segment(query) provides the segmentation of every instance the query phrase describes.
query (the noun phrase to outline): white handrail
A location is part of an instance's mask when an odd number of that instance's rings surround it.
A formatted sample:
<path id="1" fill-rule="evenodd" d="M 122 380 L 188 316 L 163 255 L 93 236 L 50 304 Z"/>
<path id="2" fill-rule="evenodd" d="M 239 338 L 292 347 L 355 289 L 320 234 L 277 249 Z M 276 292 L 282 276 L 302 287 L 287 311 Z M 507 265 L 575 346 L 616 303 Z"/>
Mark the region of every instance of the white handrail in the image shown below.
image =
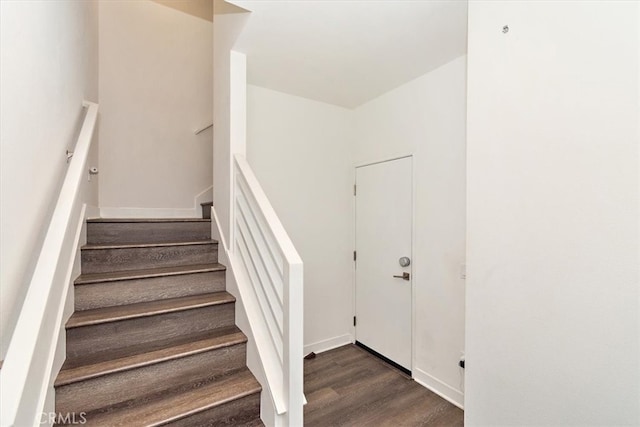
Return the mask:
<path id="1" fill-rule="evenodd" d="M 57 333 L 58 325 L 50 325 L 45 321 L 48 310 L 59 309 L 51 306 L 52 284 L 55 278 L 61 274 L 59 266 L 61 253 L 65 244 L 65 237 L 76 207 L 75 203 L 86 171 L 86 164 L 98 114 L 98 104 L 84 101 L 83 106 L 87 108 L 83 124 L 57 201 L 19 317 L 11 339 L 0 375 L 0 394 L 2 401 L 1 426 L 24 425 L 27 418 L 38 420 L 43 404 L 42 400 L 35 402 L 30 400 L 24 393 L 30 388 L 40 387 L 40 383 L 49 380 L 46 367 L 38 366 L 34 363 L 38 341 L 53 329 Z"/>
<path id="2" fill-rule="evenodd" d="M 261 311 L 261 317 L 270 339 L 256 338 L 256 343 L 263 358 L 276 359 L 278 363 L 265 363 L 265 372 L 278 414 L 286 416 L 286 425 L 301 426 L 303 422 L 303 407 L 305 400 L 303 393 L 303 262 L 246 160 L 242 155 L 236 154 L 234 158 L 234 239 L 232 252 L 244 268 L 244 276 L 250 281 Z"/>

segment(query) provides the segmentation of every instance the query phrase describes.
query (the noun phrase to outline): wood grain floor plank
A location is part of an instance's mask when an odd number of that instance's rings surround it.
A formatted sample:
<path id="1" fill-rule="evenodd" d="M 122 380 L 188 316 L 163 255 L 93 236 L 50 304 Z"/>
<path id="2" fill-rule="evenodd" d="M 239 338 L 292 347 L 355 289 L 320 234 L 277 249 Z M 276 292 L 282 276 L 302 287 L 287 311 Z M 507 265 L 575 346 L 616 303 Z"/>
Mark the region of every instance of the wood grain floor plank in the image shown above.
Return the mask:
<path id="1" fill-rule="evenodd" d="M 115 406 L 128 402 L 138 400 L 146 400 L 148 396 L 166 392 L 168 387 L 175 387 L 186 386 L 211 379 L 221 378 L 246 366 L 246 344 L 238 344 L 220 349 L 188 355 L 182 358 L 166 360 L 159 363 L 97 377 L 56 388 L 56 406 L 62 413 L 98 410 Z"/>
<path id="2" fill-rule="evenodd" d="M 212 263 L 210 264 L 184 265 L 169 267 L 161 267 L 138 270 L 120 271 L 102 273 L 84 274 L 80 275 L 75 281 L 74 285 L 80 285 L 104 282 L 120 281 L 178 275 L 220 271 L 226 270 L 226 267 L 218 263 Z"/>
<path id="3" fill-rule="evenodd" d="M 84 274 L 105 273 L 115 271 L 139 270 L 143 269 L 212 263 L 218 263 L 218 244 L 214 241 L 194 241 L 192 242 L 142 244 L 98 245 L 85 245 L 81 250 L 81 269 Z"/>
<path id="4" fill-rule="evenodd" d="M 120 249 L 143 248 L 170 247 L 185 246 L 196 246 L 217 245 L 218 241 L 210 239 L 210 240 L 179 241 L 177 242 L 134 242 L 95 244 L 87 244 L 81 247 L 82 250 L 98 250 L 96 251 L 105 250 Z"/>
<path id="5" fill-rule="evenodd" d="M 183 392 L 138 405 L 134 405 L 123 409 L 100 414 L 88 414 L 86 426 L 124 426 L 129 427 L 156 426 L 163 425 L 169 422 L 176 422 L 182 419 L 233 401 L 240 398 L 254 394 L 259 393 L 261 389 L 260 385 L 246 368 L 223 380 L 211 383 Z"/>
<path id="6" fill-rule="evenodd" d="M 220 407 L 215 407 L 165 425 L 167 427 L 223 427 L 240 426 L 245 427 L 252 425 L 263 425 L 262 423 L 256 424 L 256 417 L 259 421 L 260 413 L 260 396 L 258 393 L 243 397 Z"/>
<path id="7" fill-rule="evenodd" d="M 139 344 L 154 342 L 159 340 L 176 338 L 189 334 L 208 331 L 223 327 L 235 325 L 235 312 L 234 303 L 227 303 L 149 316 L 74 328 L 66 330 L 67 342 L 67 357 L 74 358 L 93 355 Z"/>
<path id="8" fill-rule="evenodd" d="M 401 372 L 354 345 L 348 345 L 318 355 L 315 359 L 305 360 L 305 392 L 308 402 L 305 408 L 305 426 L 317 427 L 350 426 L 356 427 L 381 426 L 396 427 L 431 426 L 462 427 L 464 422 L 463 411 L 420 385 Z"/>
<path id="9" fill-rule="evenodd" d="M 168 223 L 189 222 L 211 222 L 211 219 L 195 218 L 90 218 L 92 219 L 87 219 L 87 223 L 163 223 L 170 222 Z"/>
<path id="10" fill-rule="evenodd" d="M 66 324 L 66 328 L 68 329 L 135 318 L 146 317 L 159 314 L 181 311 L 197 308 L 234 302 L 235 298 L 230 294 L 226 292 L 217 292 L 208 294 L 169 299 L 119 306 L 107 307 L 96 309 L 82 311 L 74 313 Z"/>
<path id="11" fill-rule="evenodd" d="M 129 354 L 122 354 L 115 358 L 113 353 L 106 356 L 102 355 L 102 360 L 94 358 L 86 360 L 84 364 L 65 363 L 58 375 L 55 382 L 55 386 L 60 386 L 104 375 L 136 368 L 173 359 L 181 358 L 186 356 L 246 342 L 248 338 L 238 329 L 235 327 L 223 329 L 229 333 L 221 334 L 216 331 L 211 331 L 207 335 L 203 334 L 199 337 L 191 336 L 187 339 L 175 340 L 159 348 L 151 344 L 144 346 L 139 346 Z"/>
<path id="12" fill-rule="evenodd" d="M 129 280 L 94 283 L 74 287 L 74 302 L 76 311 L 81 311 L 113 306 L 118 306 L 195 295 L 225 291 L 226 287 L 225 278 L 225 270 L 220 271 L 204 272 Z"/>
<path id="13" fill-rule="evenodd" d="M 135 222 L 87 222 L 87 244 L 114 244 L 126 242 L 138 242 L 142 243 L 165 242 L 171 242 L 199 240 L 207 240 L 211 239 L 211 222 L 201 221 L 142 222 L 139 221 Z"/>

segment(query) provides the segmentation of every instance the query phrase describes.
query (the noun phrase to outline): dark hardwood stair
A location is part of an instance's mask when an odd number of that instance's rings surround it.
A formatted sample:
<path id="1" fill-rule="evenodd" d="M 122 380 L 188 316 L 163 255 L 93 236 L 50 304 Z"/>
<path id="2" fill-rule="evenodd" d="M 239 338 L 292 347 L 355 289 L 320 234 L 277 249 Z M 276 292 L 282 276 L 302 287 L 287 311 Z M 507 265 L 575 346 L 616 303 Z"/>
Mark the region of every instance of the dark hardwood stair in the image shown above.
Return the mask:
<path id="1" fill-rule="evenodd" d="M 211 217 L 211 209 L 213 205 L 213 202 L 204 202 L 206 203 L 201 203 L 202 213 L 203 220 L 204 219 L 210 219 Z"/>
<path id="2" fill-rule="evenodd" d="M 85 310 L 108 306 L 130 304 L 214 292 L 225 291 L 225 267 L 217 262 L 209 264 L 189 265 L 173 267 L 165 267 L 136 270 L 88 274 L 84 274 L 78 277 L 75 282 L 75 310 Z"/>
<path id="3" fill-rule="evenodd" d="M 191 355 L 227 347 L 233 345 L 246 343 L 246 337 L 236 326 L 195 334 L 172 339 L 159 341 L 131 347 L 117 351 L 103 353 L 100 357 L 70 359 L 66 361 L 55 382 L 56 387 L 62 386 L 112 373 L 124 371 Z"/>
<path id="4" fill-rule="evenodd" d="M 217 263 L 217 248 L 218 242 L 214 240 L 200 240 L 198 241 L 187 241 L 140 243 L 96 244 L 87 244 L 81 248 L 82 271 L 86 274 L 112 272 L 115 265 L 119 271 L 136 270 L 161 267 L 176 267 L 186 265 Z"/>
<path id="5" fill-rule="evenodd" d="M 103 273 L 86 274 L 82 274 L 76 279 L 75 284 L 78 285 L 126 280 L 161 277 L 174 276 L 207 272 L 224 271 L 226 267 L 217 263 L 210 264 L 188 265 L 184 265 L 172 267 L 163 267 L 137 270 L 119 271 L 115 271 Z"/>
<path id="6" fill-rule="evenodd" d="M 210 239 L 211 231 L 211 220 L 192 218 L 188 219 L 93 219 L 87 221 L 88 244 L 118 243 L 138 242 L 143 243 L 205 240 Z"/>
<path id="7" fill-rule="evenodd" d="M 225 267 L 217 262 L 217 242 L 210 237 L 210 220 L 189 219 L 117 220 L 88 220 L 88 244 L 82 248 L 82 273 L 74 283 L 75 312 L 66 324 L 67 358 L 55 381 L 57 410 L 60 414 L 86 412 L 87 424 L 108 426 L 167 425 L 185 426 L 228 425 L 260 425 L 260 385 L 246 368 L 247 337 L 235 326 L 235 298 L 225 291 Z"/>
<path id="8" fill-rule="evenodd" d="M 238 411 L 234 406 L 230 408 L 224 406 L 238 401 L 244 407 L 249 406 L 254 412 L 259 409 L 259 401 L 260 385 L 246 368 L 218 381 L 207 382 L 203 384 L 194 384 L 190 387 L 184 387 L 176 391 L 159 396 L 155 396 L 106 412 L 88 413 L 87 418 L 87 426 L 158 426 L 162 425 L 181 426 L 231 425 L 237 426 L 256 425 L 261 425 L 254 416 L 247 416 L 246 410 Z"/>
<path id="9" fill-rule="evenodd" d="M 235 298 L 226 292 L 215 293 L 170 299 L 141 303 L 118 306 L 114 306 L 82 311 L 74 313 L 66 324 L 66 329 L 71 329 L 86 326 L 151 316 L 162 314 L 235 302 Z"/>

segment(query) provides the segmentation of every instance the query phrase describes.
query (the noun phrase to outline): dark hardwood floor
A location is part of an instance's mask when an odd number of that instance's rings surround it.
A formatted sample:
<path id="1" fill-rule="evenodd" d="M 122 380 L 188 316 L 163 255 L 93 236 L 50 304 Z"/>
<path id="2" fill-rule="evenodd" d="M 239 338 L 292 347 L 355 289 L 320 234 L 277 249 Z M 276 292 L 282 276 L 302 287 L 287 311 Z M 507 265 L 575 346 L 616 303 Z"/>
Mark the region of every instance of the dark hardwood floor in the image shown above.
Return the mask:
<path id="1" fill-rule="evenodd" d="M 304 410 L 305 426 L 318 426 L 322 427 L 337 426 L 463 426 L 463 411 L 415 382 L 404 374 L 354 345 L 347 345 L 318 355 L 317 358 L 304 361 L 304 389 L 308 402 Z"/>

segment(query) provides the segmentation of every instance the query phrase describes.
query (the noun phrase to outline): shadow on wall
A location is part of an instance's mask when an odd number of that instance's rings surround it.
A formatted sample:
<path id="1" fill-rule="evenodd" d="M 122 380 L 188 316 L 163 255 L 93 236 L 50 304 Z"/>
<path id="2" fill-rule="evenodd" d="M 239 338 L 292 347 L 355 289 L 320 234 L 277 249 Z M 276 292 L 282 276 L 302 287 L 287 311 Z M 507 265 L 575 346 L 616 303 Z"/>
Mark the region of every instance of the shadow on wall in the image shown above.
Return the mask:
<path id="1" fill-rule="evenodd" d="M 218 3 L 229 4 L 222 0 L 151 0 L 160 4 L 180 11 L 212 22 L 213 20 L 214 6 L 214 2 Z"/>

